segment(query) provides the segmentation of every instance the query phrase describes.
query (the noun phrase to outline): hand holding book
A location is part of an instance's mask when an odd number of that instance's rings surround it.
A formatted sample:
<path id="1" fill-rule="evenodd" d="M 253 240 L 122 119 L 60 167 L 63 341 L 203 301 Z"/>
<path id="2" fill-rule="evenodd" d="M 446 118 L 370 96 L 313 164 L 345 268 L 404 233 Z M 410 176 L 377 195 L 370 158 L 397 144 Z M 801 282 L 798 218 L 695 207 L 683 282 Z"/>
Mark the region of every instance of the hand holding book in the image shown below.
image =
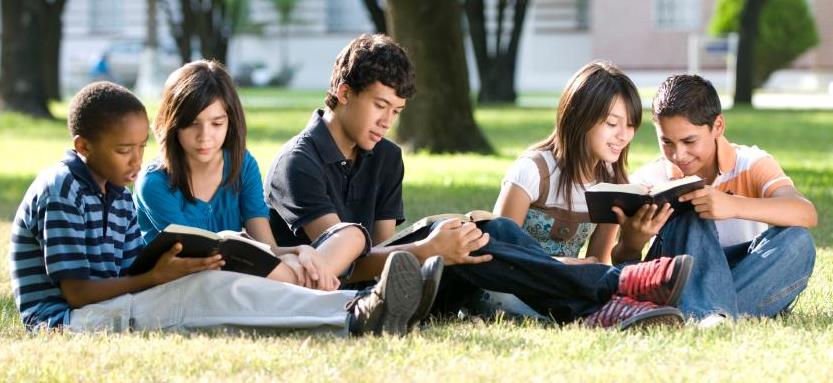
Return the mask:
<path id="1" fill-rule="evenodd" d="M 221 254 L 216 254 L 210 257 L 200 258 L 187 258 L 178 256 L 183 247 L 181 243 L 175 243 L 172 247 L 163 253 L 156 262 L 150 272 L 155 284 L 161 284 L 169 282 L 190 274 L 206 270 L 218 270 L 225 265 Z"/>
<path id="2" fill-rule="evenodd" d="M 694 209 L 689 201 L 680 201 L 680 197 L 695 190 L 703 189 L 705 182 L 700 177 L 690 176 L 648 188 L 642 185 L 630 184 L 615 184 L 601 183 L 594 186 L 585 191 L 585 195 L 588 206 L 588 211 L 592 222 L 599 223 L 620 223 L 612 209 L 614 206 L 619 207 L 625 216 L 632 216 L 645 205 L 655 205 L 659 207 L 668 202 L 674 210 L 671 215 Z"/>
<path id="3" fill-rule="evenodd" d="M 693 191 L 683 195 L 678 199 L 682 202 L 690 202 L 694 209 L 701 218 L 714 220 L 735 218 L 739 215 L 733 210 L 737 205 L 731 201 L 735 196 L 712 187 L 708 186 L 701 189 Z"/>
<path id="4" fill-rule="evenodd" d="M 658 234 L 660 230 L 665 223 L 671 216 L 674 210 L 668 202 L 661 207 L 654 204 L 650 205 L 644 205 L 633 215 L 629 217 L 625 215 L 621 208 L 614 206 L 612 209 L 617 217 L 621 232 L 619 244 L 622 248 L 619 250 L 617 259 L 619 262 L 633 258 L 639 259 L 643 248 L 652 237 Z M 624 254 L 626 258 L 622 258 Z"/>

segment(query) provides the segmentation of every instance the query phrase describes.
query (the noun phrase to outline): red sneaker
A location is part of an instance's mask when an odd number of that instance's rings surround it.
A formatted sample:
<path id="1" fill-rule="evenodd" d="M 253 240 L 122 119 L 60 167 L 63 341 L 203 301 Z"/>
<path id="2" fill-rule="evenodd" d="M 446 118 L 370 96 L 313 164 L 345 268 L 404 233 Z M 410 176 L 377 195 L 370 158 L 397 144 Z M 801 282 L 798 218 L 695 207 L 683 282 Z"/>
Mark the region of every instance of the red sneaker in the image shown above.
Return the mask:
<path id="1" fill-rule="evenodd" d="M 648 301 L 660 305 L 676 306 L 678 302 L 683 289 L 691 272 L 694 259 L 688 255 L 680 255 L 673 258 L 663 257 L 650 261 L 624 267 L 619 280 L 618 293 L 639 301 Z"/>
<path id="2" fill-rule="evenodd" d="M 617 325 L 621 331 L 633 327 L 645 327 L 655 325 L 664 325 L 675 326 L 683 323 L 683 317 L 681 312 L 677 308 L 666 306 L 659 306 L 653 303 L 644 301 L 637 301 L 629 297 L 616 295 L 596 312 L 592 314 L 584 319 L 584 324 L 590 327 L 598 327 L 609 328 Z"/>

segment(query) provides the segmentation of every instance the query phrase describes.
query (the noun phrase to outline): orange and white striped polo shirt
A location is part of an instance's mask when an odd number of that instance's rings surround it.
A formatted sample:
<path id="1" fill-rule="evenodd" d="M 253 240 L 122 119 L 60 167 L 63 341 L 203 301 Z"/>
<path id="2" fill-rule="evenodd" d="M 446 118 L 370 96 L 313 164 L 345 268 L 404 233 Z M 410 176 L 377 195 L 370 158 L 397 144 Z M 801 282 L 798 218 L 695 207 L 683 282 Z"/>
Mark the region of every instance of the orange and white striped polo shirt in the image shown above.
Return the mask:
<path id="1" fill-rule="evenodd" d="M 753 198 L 769 198 L 776 189 L 784 186 L 792 186 L 793 182 L 784 172 L 775 159 L 765 151 L 757 147 L 733 144 L 721 136 L 717 141 L 717 159 L 719 172 L 712 186 L 726 193 Z M 738 219 L 715 220 L 720 241 L 722 247 L 750 241 L 768 228 L 767 223 Z M 655 185 L 685 176 L 681 170 L 671 162 L 662 157 L 645 165 L 630 177 L 630 182 L 648 185 Z"/>

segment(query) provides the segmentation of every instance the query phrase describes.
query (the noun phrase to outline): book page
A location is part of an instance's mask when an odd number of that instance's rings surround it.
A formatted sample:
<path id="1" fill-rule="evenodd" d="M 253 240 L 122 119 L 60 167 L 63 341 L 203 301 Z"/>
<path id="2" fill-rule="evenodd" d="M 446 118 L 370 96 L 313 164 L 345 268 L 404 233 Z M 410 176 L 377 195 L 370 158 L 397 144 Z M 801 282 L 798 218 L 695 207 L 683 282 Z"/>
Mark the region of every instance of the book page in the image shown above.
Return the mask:
<path id="1" fill-rule="evenodd" d="M 653 186 L 650 191 L 651 195 L 655 195 L 682 185 L 697 182 L 701 180 L 700 176 L 693 175 L 671 181 L 661 184 Z"/>
<path id="2" fill-rule="evenodd" d="M 238 232 L 227 230 L 217 233 L 223 240 L 232 241 L 237 241 L 247 243 L 264 251 L 270 254 L 274 255 L 271 250 L 271 247 L 267 244 L 258 241 L 252 238 L 245 233 Z"/>
<path id="3" fill-rule="evenodd" d="M 466 214 L 466 220 L 469 220 L 473 222 L 479 222 L 479 221 L 495 219 L 496 215 L 491 212 L 483 210 L 472 210 Z"/>
<path id="4" fill-rule="evenodd" d="M 603 183 L 599 183 L 586 190 L 589 192 L 619 192 L 633 194 L 649 194 L 649 189 L 643 185 L 635 184 L 619 184 Z"/>
<path id="5" fill-rule="evenodd" d="M 187 234 L 200 236 L 215 240 L 220 240 L 222 237 L 216 233 L 206 230 L 194 227 L 187 226 L 175 224 L 170 224 L 162 230 L 165 232 L 177 234 Z"/>

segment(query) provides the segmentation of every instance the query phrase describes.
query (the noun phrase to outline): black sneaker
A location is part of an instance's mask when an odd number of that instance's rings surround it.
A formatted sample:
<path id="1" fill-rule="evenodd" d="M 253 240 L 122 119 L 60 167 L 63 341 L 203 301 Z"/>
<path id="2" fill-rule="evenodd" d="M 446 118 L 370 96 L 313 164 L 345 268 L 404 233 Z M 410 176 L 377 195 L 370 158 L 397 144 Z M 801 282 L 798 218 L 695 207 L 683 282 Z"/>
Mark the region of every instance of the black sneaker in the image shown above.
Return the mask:
<path id="1" fill-rule="evenodd" d="M 409 330 L 422 321 L 429 313 L 435 299 L 444 267 L 443 258 L 440 256 L 434 256 L 427 259 L 423 264 L 421 269 L 422 287 L 422 293 L 420 302 L 414 314 L 408 322 L 408 328 Z"/>
<path id="2" fill-rule="evenodd" d="M 407 252 L 393 252 L 388 257 L 379 281 L 374 287 L 358 292 L 355 298 L 346 304 L 349 318 L 349 330 L 351 334 L 356 335 L 370 334 L 377 335 L 384 333 L 401 336 L 407 332 L 409 320 L 413 315 L 419 305 L 423 286 L 419 263 L 413 255 Z"/>

